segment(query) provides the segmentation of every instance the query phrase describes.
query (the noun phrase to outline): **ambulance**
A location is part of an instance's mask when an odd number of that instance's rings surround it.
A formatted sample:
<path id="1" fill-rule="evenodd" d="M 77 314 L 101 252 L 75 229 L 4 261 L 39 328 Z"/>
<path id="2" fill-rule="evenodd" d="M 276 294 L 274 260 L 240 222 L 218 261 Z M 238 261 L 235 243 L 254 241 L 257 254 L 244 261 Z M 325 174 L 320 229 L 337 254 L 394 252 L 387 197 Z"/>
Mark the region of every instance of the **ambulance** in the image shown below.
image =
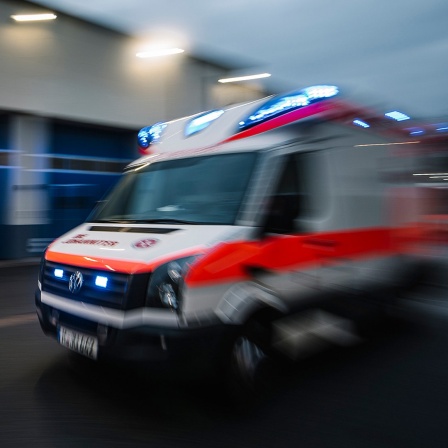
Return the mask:
<path id="1" fill-rule="evenodd" d="M 394 290 L 409 280 L 417 260 L 418 230 L 415 211 L 402 194 L 406 186 L 393 184 L 384 174 L 392 157 L 411 148 L 415 141 L 407 141 L 391 120 L 375 112 L 352 104 L 333 85 L 320 85 L 145 127 L 137 135 L 142 157 L 127 166 L 121 180 L 84 223 L 52 242 L 43 255 L 35 298 L 37 312 L 43 331 L 68 349 L 95 360 L 141 361 L 156 366 L 186 364 L 204 365 L 216 363 L 227 366 L 244 381 L 252 382 L 261 366 L 276 359 L 297 360 L 324 342 L 344 344 L 356 342 L 356 321 L 367 302 L 374 300 L 376 309 L 387 304 Z"/>

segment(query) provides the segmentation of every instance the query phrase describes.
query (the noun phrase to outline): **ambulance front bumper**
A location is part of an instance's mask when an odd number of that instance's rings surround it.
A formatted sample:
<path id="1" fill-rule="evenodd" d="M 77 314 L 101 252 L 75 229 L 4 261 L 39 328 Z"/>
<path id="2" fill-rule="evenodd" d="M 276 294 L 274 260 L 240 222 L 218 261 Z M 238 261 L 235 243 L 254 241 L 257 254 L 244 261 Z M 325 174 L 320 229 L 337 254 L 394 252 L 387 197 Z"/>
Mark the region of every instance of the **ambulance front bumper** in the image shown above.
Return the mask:
<path id="1" fill-rule="evenodd" d="M 177 314 L 167 310 L 155 310 L 144 308 L 127 311 L 115 310 L 81 303 L 44 293 L 37 289 L 35 295 L 36 310 L 41 327 L 45 334 L 56 339 L 64 346 L 99 361 L 104 360 L 122 361 L 128 363 L 144 363 L 155 369 L 170 367 L 174 365 L 197 368 L 206 367 L 219 360 L 218 354 L 223 352 L 233 332 L 232 327 L 222 324 L 219 320 L 209 321 L 207 325 L 191 327 L 181 325 Z M 62 333 L 85 338 L 96 348 L 85 353 L 73 344 L 67 344 L 61 336 Z"/>

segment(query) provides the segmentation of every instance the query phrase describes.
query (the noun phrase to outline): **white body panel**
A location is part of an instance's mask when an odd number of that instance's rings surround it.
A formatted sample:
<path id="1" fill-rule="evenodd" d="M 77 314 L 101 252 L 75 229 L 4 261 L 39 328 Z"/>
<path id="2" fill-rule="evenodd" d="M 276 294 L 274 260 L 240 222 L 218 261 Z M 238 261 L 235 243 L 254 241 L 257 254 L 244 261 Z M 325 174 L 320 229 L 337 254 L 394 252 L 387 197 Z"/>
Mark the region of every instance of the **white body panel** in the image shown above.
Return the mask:
<path id="1" fill-rule="evenodd" d="M 98 269 L 111 270 L 107 266 L 107 261 L 114 260 L 121 260 L 129 262 L 155 264 L 162 262 L 167 259 L 175 259 L 177 254 L 181 256 L 192 253 L 199 253 L 221 242 L 241 238 L 246 238 L 251 229 L 233 226 L 182 225 L 167 225 L 163 224 L 137 225 L 128 226 L 108 224 L 99 226 L 93 223 L 85 223 L 72 230 L 52 243 L 51 250 L 63 255 L 72 255 L 90 258 L 98 263 Z M 100 231 L 90 230 L 102 227 L 109 231 Z M 152 233 L 146 233 L 149 228 Z M 125 231 L 132 228 L 132 232 Z M 144 244 L 139 246 L 140 241 Z"/>

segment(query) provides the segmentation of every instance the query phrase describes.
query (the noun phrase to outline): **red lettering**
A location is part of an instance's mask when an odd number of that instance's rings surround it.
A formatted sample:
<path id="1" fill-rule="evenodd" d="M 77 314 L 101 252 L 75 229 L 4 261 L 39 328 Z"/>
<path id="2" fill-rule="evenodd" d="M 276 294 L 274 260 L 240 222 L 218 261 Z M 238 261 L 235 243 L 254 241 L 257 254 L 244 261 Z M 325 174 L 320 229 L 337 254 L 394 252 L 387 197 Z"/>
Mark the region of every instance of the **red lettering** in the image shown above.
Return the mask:
<path id="1" fill-rule="evenodd" d="M 62 242 L 64 244 L 80 244 L 93 245 L 107 247 L 112 247 L 118 244 L 118 242 L 114 241 L 100 240 L 96 240 L 76 239 L 73 238 Z"/>

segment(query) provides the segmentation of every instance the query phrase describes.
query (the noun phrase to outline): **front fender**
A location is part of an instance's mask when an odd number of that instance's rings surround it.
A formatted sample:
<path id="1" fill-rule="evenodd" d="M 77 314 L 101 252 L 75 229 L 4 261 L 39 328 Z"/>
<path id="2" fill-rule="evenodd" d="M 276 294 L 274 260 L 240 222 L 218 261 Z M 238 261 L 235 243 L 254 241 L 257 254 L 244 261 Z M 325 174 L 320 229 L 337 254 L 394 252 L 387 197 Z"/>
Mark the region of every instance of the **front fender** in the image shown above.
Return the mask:
<path id="1" fill-rule="evenodd" d="M 253 313 L 262 308 L 269 307 L 283 313 L 287 313 L 288 309 L 284 302 L 270 290 L 254 282 L 243 282 L 235 285 L 228 290 L 226 292 L 220 301 L 216 310 L 216 314 L 222 322 L 226 324 L 239 325 L 244 323 Z"/>

